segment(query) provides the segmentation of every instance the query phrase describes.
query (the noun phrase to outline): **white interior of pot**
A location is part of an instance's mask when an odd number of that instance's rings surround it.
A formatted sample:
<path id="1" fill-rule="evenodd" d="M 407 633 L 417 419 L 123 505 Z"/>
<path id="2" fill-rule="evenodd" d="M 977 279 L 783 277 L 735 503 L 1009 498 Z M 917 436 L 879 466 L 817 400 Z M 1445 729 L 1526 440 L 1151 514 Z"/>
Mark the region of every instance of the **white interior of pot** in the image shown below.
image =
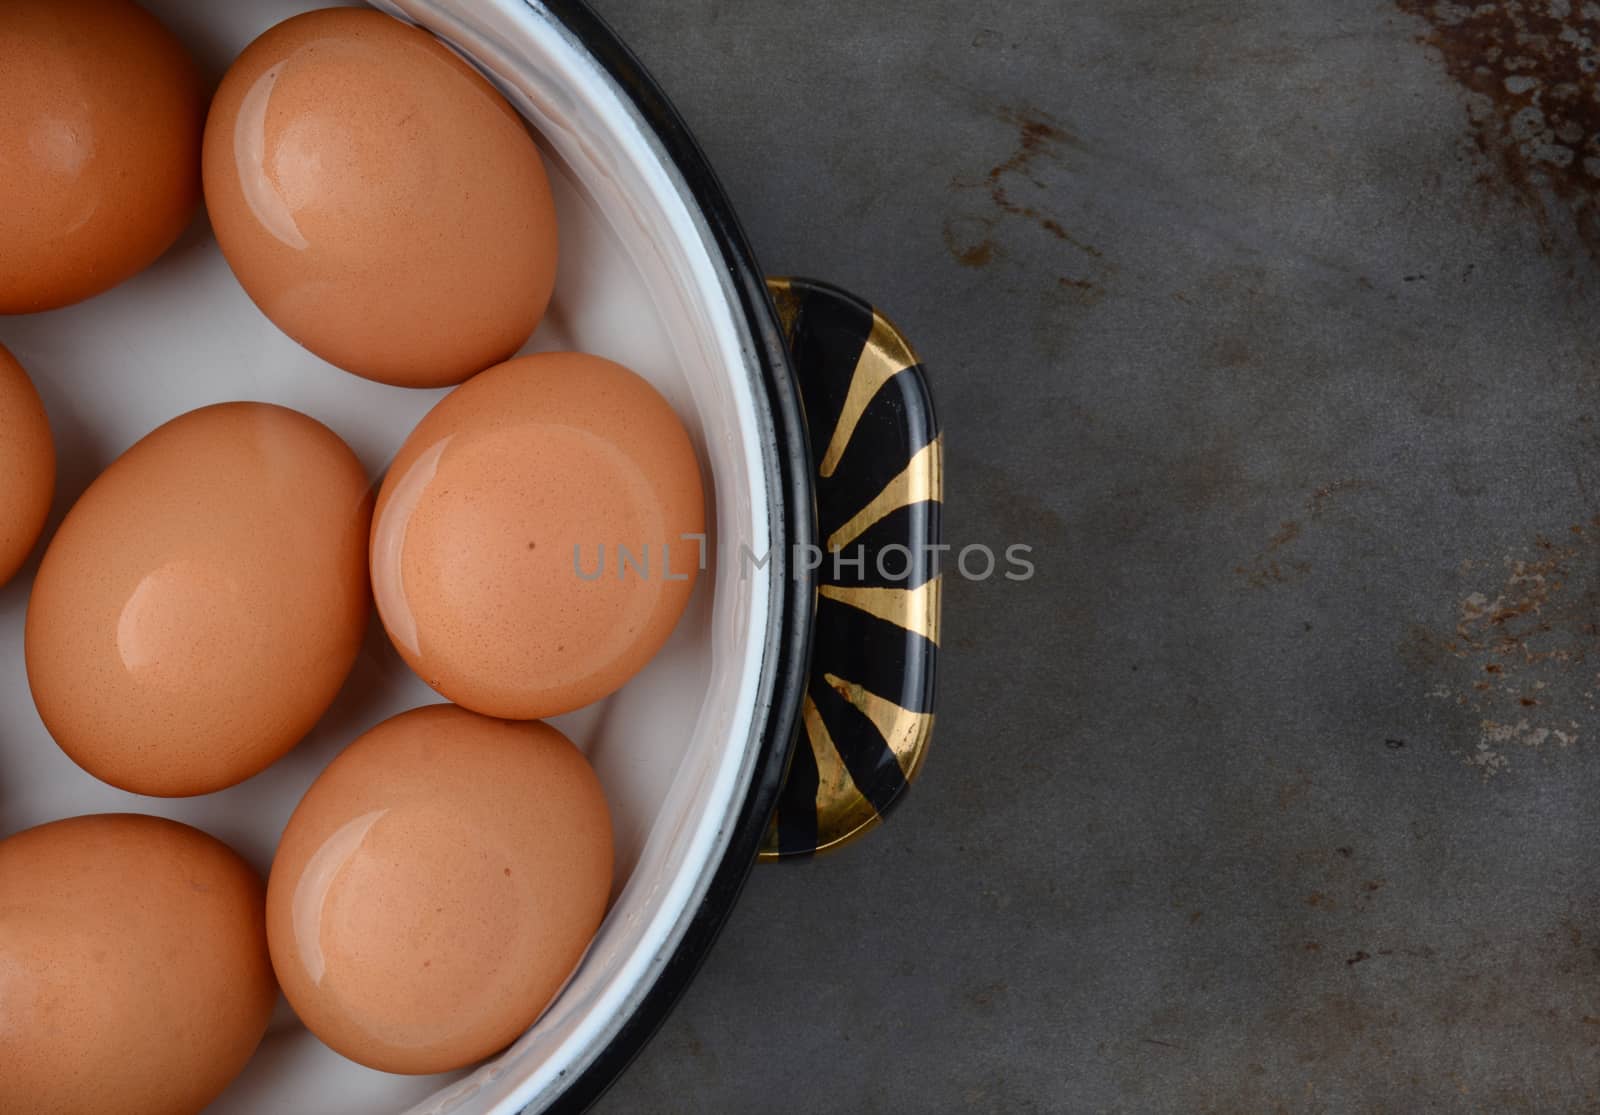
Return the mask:
<path id="1" fill-rule="evenodd" d="M 608 792 L 617 833 L 617 886 L 613 907 L 586 959 L 552 1007 L 510 1052 L 473 1072 L 426 1078 L 393 1077 L 354 1066 L 319 1044 L 282 1004 L 261 1052 L 212 1111 L 364 1115 L 405 1111 L 499 1113 L 541 1107 L 596 1054 L 653 982 L 703 895 L 756 760 L 751 740 L 768 618 L 768 580 L 741 574 L 741 545 L 761 552 L 770 538 L 764 417 L 755 402 L 749 337 L 696 210 L 631 109 L 570 35 L 539 8 L 512 0 L 403 0 L 379 5 L 432 28 L 490 74 L 539 131 L 561 218 L 562 258 L 554 305 L 527 350 L 578 348 L 617 360 L 645 375 L 670 399 L 696 438 L 713 503 L 711 560 L 685 618 L 662 654 L 617 696 L 555 721 L 590 755 Z M 374 385 L 332 368 L 298 347 L 261 316 L 234 281 L 202 220 L 153 269 L 104 296 L 52 314 L 0 319 L 0 338 L 32 373 L 51 415 L 62 470 L 51 529 L 98 472 L 154 426 L 195 407 L 231 399 L 257 399 L 302 409 L 343 435 L 376 479 L 413 425 L 441 395 Z M 348 687 L 311 737 L 286 759 L 241 786 L 202 798 L 168 801 L 122 793 L 83 774 L 52 743 L 33 709 L 23 668 L 22 621 L 35 559 L 0 595 L 0 837 L 52 819 L 92 812 L 131 811 L 174 817 L 218 835 L 266 872 L 279 833 L 302 793 L 335 753 L 362 731 L 394 713 L 439 699 L 403 666 L 375 622 Z M 194 49 L 214 78 L 257 33 L 313 3 L 143 0 Z"/>

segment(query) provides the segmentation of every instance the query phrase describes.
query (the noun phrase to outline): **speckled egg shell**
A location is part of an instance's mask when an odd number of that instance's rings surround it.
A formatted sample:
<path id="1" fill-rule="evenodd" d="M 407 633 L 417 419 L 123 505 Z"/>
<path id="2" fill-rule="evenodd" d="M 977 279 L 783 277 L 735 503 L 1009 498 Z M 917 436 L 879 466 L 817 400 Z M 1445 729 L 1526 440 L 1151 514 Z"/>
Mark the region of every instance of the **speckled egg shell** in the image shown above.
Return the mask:
<path id="1" fill-rule="evenodd" d="M 5 347 L 0 346 L 0 586 L 15 576 L 32 551 L 46 522 L 54 491 L 56 463 L 53 440 L 44 406 L 25 371 Z"/>
<path id="2" fill-rule="evenodd" d="M 201 79 L 183 47 L 155 18 L 130 0 L 5 0 L 0 5 L 0 314 L 53 310 L 99 294 L 147 267 L 175 241 L 192 217 L 200 197 L 200 158 L 204 103 Z"/>
<path id="3" fill-rule="evenodd" d="M 378 610 L 394 645 L 423 681 L 454 702 L 486 715 L 534 720 L 576 709 L 611 694 L 644 666 L 669 638 L 695 585 L 705 527 L 704 494 L 695 452 L 684 427 L 666 400 L 642 378 L 618 364 L 582 353 L 551 353 L 519 358 L 488 370 L 448 395 L 417 427 L 394 460 L 379 494 L 373 527 L 371 569 Z M 624 567 L 621 547 L 636 561 Z"/>
<path id="4" fill-rule="evenodd" d="M 361 466 L 347 446 L 325 426 L 292 410 L 256 402 L 207 407 L 172 420 L 129 449 L 79 498 L 44 553 L 28 608 L 24 653 L 32 692 L 44 723 L 64 751 L 90 773 L 119 788 L 150 795 L 179 796 L 215 791 L 256 774 L 293 747 L 328 707 L 354 663 L 370 608 L 363 547 L 369 526 L 370 488 Z"/>
<path id="5" fill-rule="evenodd" d="M 100 815 L 44 824 L 0 843 L 0 1111 L 31 1115 L 194 1115 L 215 1099 L 249 1059 L 265 1033 L 277 996 L 264 933 L 264 889 L 256 873 L 226 846 L 202 832 L 171 821 L 136 815 Z"/>
<path id="6" fill-rule="evenodd" d="M 550 187 L 540 156 L 522 120 L 484 78 L 428 33 L 372 10 L 330 9 L 293 17 L 262 35 L 233 64 L 216 94 L 206 127 L 203 163 L 206 202 L 223 254 L 253 301 L 285 332 L 323 359 L 360 376 L 400 386 L 434 387 L 457 383 L 514 353 L 530 337 L 551 299 L 557 260 L 556 220 Z"/>
<path id="7" fill-rule="evenodd" d="M 308 791 L 284 831 L 268 886 L 267 925 L 273 963 L 287 998 L 306 1026 L 336 1051 L 367 1066 L 401 1074 L 442 1072 L 471 1064 L 504 1048 L 534 1022 L 577 965 L 605 914 L 613 870 L 613 840 L 608 808 L 598 780 L 581 752 L 548 724 L 495 721 L 446 704 L 406 712 L 373 728 L 338 756 Z"/>

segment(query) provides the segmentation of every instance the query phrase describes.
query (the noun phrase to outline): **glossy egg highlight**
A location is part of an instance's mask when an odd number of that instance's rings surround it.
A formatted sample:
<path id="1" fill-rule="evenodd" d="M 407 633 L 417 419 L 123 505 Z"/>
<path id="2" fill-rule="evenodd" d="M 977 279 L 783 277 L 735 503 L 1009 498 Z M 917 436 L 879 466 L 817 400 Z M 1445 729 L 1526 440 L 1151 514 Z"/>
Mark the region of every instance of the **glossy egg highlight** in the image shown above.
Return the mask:
<path id="1" fill-rule="evenodd" d="M 307 13 L 278 24 L 251 44 L 228 71 L 214 99 L 206 127 L 203 163 L 206 202 L 222 253 L 252 300 L 287 334 L 326 361 L 358 375 L 392 385 L 426 387 L 452 385 L 514 353 L 526 342 L 546 310 L 556 277 L 557 231 L 551 190 L 539 153 L 521 118 L 482 76 L 428 33 L 373 10 L 340 8 Z"/>
<path id="2" fill-rule="evenodd" d="M 62 749 L 88 772 L 121 789 L 159 796 L 186 796 L 222 789 L 260 771 L 294 747 L 330 705 L 354 663 L 370 611 L 364 547 L 370 520 L 370 486 L 354 453 L 325 426 L 293 410 L 261 403 L 230 403 L 190 412 L 160 427 L 119 457 L 78 500 L 45 550 L 25 619 L 25 656 L 30 686 L 43 722 Z"/>
<path id="3" fill-rule="evenodd" d="M 265 940 L 263 883 L 232 850 L 203 832 L 171 821 L 127 814 L 80 817 L 32 828 L 0 843 L 0 1111 L 31 1115 L 194 1115 L 216 1098 L 245 1065 L 265 1033 L 278 996 Z"/>
<path id="4" fill-rule="evenodd" d="M 536 1020 L 583 956 L 606 911 L 613 871 L 613 832 L 605 796 L 585 757 L 563 734 L 546 724 L 497 721 L 446 704 L 408 711 L 379 725 L 351 744 L 314 783 L 289 821 L 274 861 L 268 888 L 267 925 L 272 959 L 285 994 L 304 1024 L 331 1048 L 363 1065 L 395 1073 L 436 1073 L 464 1067 L 502 1050 Z"/>
<path id="5" fill-rule="evenodd" d="M 200 151 L 205 108 L 201 77 L 182 45 L 156 18 L 130 0 L 5 0 L 0 5 L 0 315 L 56 309 L 102 293 L 145 268 L 170 247 L 191 220 L 200 197 Z"/>
<path id="6" fill-rule="evenodd" d="M 489 716 L 535 720 L 570 711 L 615 692 L 659 651 L 683 614 L 696 582 L 705 538 L 705 498 L 696 454 L 686 430 L 667 400 L 639 375 L 611 361 L 582 353 L 548 353 L 514 359 L 479 375 L 443 399 L 414 430 L 394 460 L 380 490 L 373 523 L 371 570 L 378 611 L 395 647 L 424 681 L 450 700 Z"/>

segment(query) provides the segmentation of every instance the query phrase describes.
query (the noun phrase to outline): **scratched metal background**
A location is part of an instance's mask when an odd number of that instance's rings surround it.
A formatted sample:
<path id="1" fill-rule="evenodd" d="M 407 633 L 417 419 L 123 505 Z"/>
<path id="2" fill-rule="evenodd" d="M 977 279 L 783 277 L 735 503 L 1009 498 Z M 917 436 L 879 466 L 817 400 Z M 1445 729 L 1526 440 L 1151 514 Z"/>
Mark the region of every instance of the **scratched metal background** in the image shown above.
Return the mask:
<path id="1" fill-rule="evenodd" d="M 759 871 L 700 980 L 602 1112 L 1099 1112 L 1136 1114 L 1600 1111 L 1600 296 L 1595 55 L 1600 9 L 1577 0 L 1503 0 L 1471 9 L 1427 0 L 881 0 L 868 6 L 836 0 L 594 0 L 666 85 L 718 166 L 768 268 L 838 280 L 882 304 L 925 350 L 947 427 L 950 541 L 1035 545 L 1038 575 L 1030 584 L 948 582 L 941 719 L 924 782 L 887 828 L 832 860 Z"/>

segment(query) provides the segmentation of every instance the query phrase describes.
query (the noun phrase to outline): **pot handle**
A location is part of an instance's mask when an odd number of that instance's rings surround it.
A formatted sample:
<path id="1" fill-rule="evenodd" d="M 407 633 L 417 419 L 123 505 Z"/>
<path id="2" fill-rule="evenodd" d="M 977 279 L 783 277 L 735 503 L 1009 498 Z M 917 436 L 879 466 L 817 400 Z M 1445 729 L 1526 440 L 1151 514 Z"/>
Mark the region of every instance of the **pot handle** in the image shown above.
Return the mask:
<path id="1" fill-rule="evenodd" d="M 806 278 L 768 279 L 767 285 L 793 358 L 816 469 L 818 548 L 810 553 L 818 581 L 812 666 L 803 706 L 801 736 L 759 857 L 765 861 L 802 857 L 842 847 L 877 826 L 923 767 L 933 725 L 933 702 L 940 615 L 942 441 L 924 369 L 904 335 L 870 304 L 834 286 Z"/>

